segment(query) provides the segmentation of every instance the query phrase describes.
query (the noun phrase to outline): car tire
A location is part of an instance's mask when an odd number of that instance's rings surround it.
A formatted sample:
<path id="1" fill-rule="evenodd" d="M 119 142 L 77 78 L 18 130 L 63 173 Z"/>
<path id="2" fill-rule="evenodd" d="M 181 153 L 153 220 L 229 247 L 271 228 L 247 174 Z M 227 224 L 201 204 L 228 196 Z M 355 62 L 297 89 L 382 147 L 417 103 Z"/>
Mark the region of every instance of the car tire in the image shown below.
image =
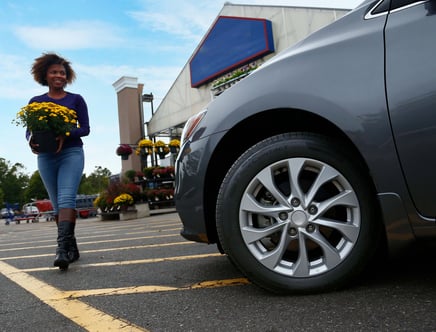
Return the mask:
<path id="1" fill-rule="evenodd" d="M 218 237 L 225 253 L 250 281 L 270 291 L 278 293 L 311 293 L 336 289 L 345 286 L 359 274 L 372 258 L 381 237 L 381 226 L 374 191 L 367 171 L 358 155 L 343 143 L 320 135 L 308 133 L 289 133 L 268 138 L 250 148 L 232 165 L 221 184 L 217 200 L 216 215 Z"/>

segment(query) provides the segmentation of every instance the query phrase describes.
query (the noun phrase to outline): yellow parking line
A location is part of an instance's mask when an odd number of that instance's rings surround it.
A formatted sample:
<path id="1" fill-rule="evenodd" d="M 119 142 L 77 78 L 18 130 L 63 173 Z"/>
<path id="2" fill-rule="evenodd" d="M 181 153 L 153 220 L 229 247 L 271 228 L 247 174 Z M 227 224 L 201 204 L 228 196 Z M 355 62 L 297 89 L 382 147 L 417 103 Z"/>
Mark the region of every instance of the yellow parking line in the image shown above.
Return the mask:
<path id="1" fill-rule="evenodd" d="M 181 256 L 158 258 L 154 258 L 137 260 L 108 262 L 85 264 L 78 264 L 76 263 L 71 266 L 76 266 L 81 268 L 92 267 L 99 267 L 118 266 L 122 266 L 136 264 L 144 264 L 161 262 L 172 261 L 180 261 L 184 260 L 204 258 L 222 256 L 222 254 L 218 253 L 212 254 L 202 254 L 185 256 Z M 58 269 L 54 267 L 40 267 L 42 268 L 37 268 L 21 269 L 21 271 L 28 272 L 45 271 L 47 270 Z"/>
<path id="2" fill-rule="evenodd" d="M 158 285 L 139 286 L 135 286 L 115 288 L 94 289 L 88 290 L 81 290 L 67 291 L 63 292 L 64 296 L 70 298 L 78 298 L 90 296 L 101 296 L 124 295 L 139 294 L 156 292 L 179 291 L 206 288 L 215 288 L 229 286 L 235 286 L 249 284 L 251 283 L 245 278 L 233 278 L 235 279 L 230 279 L 206 281 L 183 287 L 157 286 Z"/>
<path id="3" fill-rule="evenodd" d="M 6 263 L 0 261 L 0 272 L 5 276 L 64 316 L 85 329 L 91 332 L 96 331 L 102 331 L 119 330 L 123 328 L 127 328 L 133 332 L 146 330 L 134 324 L 119 318 L 116 318 L 78 300 L 78 298 L 90 296 L 100 296 L 123 295 L 157 292 L 180 291 L 205 288 L 212 288 L 250 284 L 247 278 L 237 278 L 220 280 L 204 281 L 192 285 L 180 287 L 174 287 L 153 285 L 84 290 L 62 291 L 43 282 L 25 272 L 53 269 L 57 268 L 25 269 L 18 269 Z M 80 267 L 121 265 L 158 262 L 163 261 L 171 261 L 200 258 L 204 258 L 214 256 L 222 256 L 217 252 L 216 254 L 205 254 L 186 256 L 181 256 L 168 258 L 148 259 L 124 262 L 119 262 L 88 264 L 80 265 Z"/>
<path id="4" fill-rule="evenodd" d="M 0 261 L 0 272 L 8 278 L 35 296 L 55 310 L 86 330 L 91 332 L 96 331 L 104 331 L 119 330 L 127 328 L 130 331 L 148 331 L 131 323 L 107 314 L 91 306 L 76 299 L 71 299 L 65 296 L 63 292 L 17 269 L 10 265 Z"/>

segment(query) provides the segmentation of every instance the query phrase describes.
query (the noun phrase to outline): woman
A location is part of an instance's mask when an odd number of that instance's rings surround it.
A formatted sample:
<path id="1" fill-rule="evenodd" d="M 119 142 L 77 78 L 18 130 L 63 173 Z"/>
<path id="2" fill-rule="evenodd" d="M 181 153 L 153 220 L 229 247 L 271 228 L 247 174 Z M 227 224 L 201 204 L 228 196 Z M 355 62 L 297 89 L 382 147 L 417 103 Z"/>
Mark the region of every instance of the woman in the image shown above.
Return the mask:
<path id="1" fill-rule="evenodd" d="M 29 143 L 32 150 L 37 156 L 39 172 L 53 206 L 58 231 L 56 255 L 53 266 L 57 266 L 62 270 L 66 270 L 70 264 L 80 257 L 74 232 L 76 219 L 76 198 L 84 167 L 84 155 L 82 137 L 88 135 L 90 131 L 87 104 L 81 95 L 72 93 L 64 90 L 67 84 L 71 84 L 75 79 L 76 75 L 71 66 L 69 61 L 54 53 L 45 53 L 34 61 L 31 72 L 36 82 L 44 86 L 48 86 L 48 93 L 34 97 L 28 102 L 52 102 L 69 108 L 76 112 L 78 123 L 78 127 L 71 130 L 68 136 L 60 135 L 56 137 L 58 145 L 56 153 L 44 152 L 38 153 L 38 145 L 30 139 Z"/>

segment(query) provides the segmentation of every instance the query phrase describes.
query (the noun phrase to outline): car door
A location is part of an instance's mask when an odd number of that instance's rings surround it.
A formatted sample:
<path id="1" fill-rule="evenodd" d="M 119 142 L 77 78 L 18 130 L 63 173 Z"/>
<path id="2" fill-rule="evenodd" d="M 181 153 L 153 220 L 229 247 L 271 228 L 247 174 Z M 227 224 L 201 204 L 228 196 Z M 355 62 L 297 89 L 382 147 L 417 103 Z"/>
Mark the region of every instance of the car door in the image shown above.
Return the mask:
<path id="1" fill-rule="evenodd" d="M 411 196 L 416 208 L 422 216 L 436 217 L 436 0 L 425 1 L 399 0 L 393 0 L 394 10 L 389 14 L 385 31 L 386 49 L 386 84 L 387 100 L 392 123 L 392 128 L 401 164 Z"/>

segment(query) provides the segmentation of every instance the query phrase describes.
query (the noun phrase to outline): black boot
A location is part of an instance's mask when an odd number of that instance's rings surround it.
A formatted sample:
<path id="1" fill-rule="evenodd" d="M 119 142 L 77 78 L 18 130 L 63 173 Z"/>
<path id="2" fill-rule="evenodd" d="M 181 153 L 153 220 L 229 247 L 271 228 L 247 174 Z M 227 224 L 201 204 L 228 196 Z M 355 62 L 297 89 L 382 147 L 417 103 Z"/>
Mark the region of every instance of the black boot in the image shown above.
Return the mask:
<path id="1" fill-rule="evenodd" d="M 73 223 L 73 236 L 69 250 L 68 254 L 70 261 L 70 263 L 72 263 L 78 260 L 80 257 L 79 251 L 77 245 L 76 239 L 74 233 L 75 223 Z"/>
<path id="2" fill-rule="evenodd" d="M 73 226 L 73 238 L 70 245 L 68 253 L 68 258 L 69 256 L 70 263 L 72 263 L 76 261 L 80 258 L 80 256 L 75 236 L 75 228 L 76 214 L 76 210 L 72 209 L 62 209 L 66 219 L 71 220 L 71 221 L 74 225 Z M 58 215 L 54 215 L 54 219 L 57 225 L 58 225 Z"/>
<path id="3" fill-rule="evenodd" d="M 72 238 L 73 240 L 74 223 L 67 221 L 59 221 L 58 224 L 58 235 L 57 240 L 58 246 L 56 250 L 56 256 L 54 262 L 54 266 L 58 266 L 62 270 L 67 270 L 70 262 L 70 259 L 68 255 L 69 250 L 71 246 Z"/>

